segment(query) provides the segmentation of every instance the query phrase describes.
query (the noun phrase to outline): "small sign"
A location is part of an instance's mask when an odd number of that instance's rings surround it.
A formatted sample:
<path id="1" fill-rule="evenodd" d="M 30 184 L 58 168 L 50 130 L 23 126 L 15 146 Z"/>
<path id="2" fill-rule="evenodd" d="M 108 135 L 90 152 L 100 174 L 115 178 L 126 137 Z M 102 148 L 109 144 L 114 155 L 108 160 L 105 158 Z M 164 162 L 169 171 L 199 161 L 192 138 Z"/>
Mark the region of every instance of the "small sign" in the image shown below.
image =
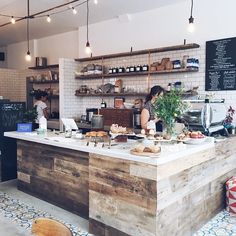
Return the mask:
<path id="1" fill-rule="evenodd" d="M 32 132 L 32 123 L 18 123 L 17 126 L 17 132 Z"/>

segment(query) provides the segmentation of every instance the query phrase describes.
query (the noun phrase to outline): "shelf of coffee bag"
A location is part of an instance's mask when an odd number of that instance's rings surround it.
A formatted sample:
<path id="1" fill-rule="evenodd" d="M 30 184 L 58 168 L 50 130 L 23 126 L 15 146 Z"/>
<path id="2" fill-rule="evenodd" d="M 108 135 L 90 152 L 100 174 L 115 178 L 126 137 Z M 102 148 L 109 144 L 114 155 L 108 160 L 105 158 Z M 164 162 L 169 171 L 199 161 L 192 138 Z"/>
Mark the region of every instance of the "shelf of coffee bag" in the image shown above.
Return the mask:
<path id="1" fill-rule="evenodd" d="M 125 73 L 107 74 L 98 74 L 84 75 L 74 77 L 77 79 L 95 79 L 106 78 L 123 77 L 130 77 L 150 75 L 161 74 L 176 73 L 193 72 L 197 72 L 199 71 L 198 68 L 188 68 L 186 69 L 176 69 L 168 70 L 154 71 L 136 72 Z"/>
<path id="2" fill-rule="evenodd" d="M 120 57 L 133 56 L 141 55 L 145 54 L 154 53 L 159 53 L 169 51 L 185 50 L 190 49 L 198 48 L 200 47 L 198 44 L 194 43 L 190 44 L 188 44 L 172 46 L 156 48 L 152 49 L 139 50 L 130 52 L 126 52 L 113 54 L 103 55 L 92 57 L 85 58 L 81 58 L 75 59 L 75 61 L 82 62 L 86 62 L 96 60 L 108 59 Z"/>
<path id="3" fill-rule="evenodd" d="M 92 94 L 86 93 L 84 94 L 80 93 L 76 93 L 75 96 L 82 97 L 91 97 L 104 96 L 102 97 L 107 96 L 105 97 L 114 96 L 118 96 L 116 97 L 121 96 L 145 96 L 148 94 L 146 93 L 98 93 Z"/>

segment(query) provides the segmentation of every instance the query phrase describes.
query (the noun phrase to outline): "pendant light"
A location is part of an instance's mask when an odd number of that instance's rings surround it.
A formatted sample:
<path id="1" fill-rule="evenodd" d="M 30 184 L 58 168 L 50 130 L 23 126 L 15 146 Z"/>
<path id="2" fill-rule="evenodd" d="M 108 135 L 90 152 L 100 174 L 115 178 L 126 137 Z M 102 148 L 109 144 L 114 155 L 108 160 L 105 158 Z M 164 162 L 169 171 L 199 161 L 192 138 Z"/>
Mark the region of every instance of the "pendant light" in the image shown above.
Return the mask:
<path id="1" fill-rule="evenodd" d="M 27 53 L 25 57 L 26 61 L 31 61 L 31 57 L 29 49 L 29 15 L 30 17 L 29 10 L 29 0 L 27 0 Z"/>
<path id="2" fill-rule="evenodd" d="M 87 33 L 87 39 L 86 46 L 85 50 L 86 54 L 91 54 L 91 49 L 89 41 L 89 31 L 88 27 L 89 21 L 89 4 L 88 0 L 87 1 L 87 21 L 86 25 Z"/>
<path id="3" fill-rule="evenodd" d="M 189 21 L 188 30 L 191 34 L 192 33 L 195 31 L 194 20 L 193 15 L 192 17 L 193 9 L 193 0 L 191 0 L 191 11 Z"/>

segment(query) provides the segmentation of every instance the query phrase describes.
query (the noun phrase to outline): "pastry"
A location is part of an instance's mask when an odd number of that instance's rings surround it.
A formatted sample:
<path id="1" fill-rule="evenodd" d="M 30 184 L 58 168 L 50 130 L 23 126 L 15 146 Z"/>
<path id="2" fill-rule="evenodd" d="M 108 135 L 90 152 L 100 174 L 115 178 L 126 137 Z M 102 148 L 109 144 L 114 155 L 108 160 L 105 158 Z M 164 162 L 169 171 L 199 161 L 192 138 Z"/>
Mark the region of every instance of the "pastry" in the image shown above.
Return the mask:
<path id="1" fill-rule="evenodd" d="M 156 153 L 160 152 L 161 148 L 159 146 L 153 145 L 148 148 L 150 148 L 152 153 Z"/>
<path id="2" fill-rule="evenodd" d="M 135 146 L 134 150 L 137 152 L 142 153 L 145 147 L 143 144 L 139 144 Z"/>

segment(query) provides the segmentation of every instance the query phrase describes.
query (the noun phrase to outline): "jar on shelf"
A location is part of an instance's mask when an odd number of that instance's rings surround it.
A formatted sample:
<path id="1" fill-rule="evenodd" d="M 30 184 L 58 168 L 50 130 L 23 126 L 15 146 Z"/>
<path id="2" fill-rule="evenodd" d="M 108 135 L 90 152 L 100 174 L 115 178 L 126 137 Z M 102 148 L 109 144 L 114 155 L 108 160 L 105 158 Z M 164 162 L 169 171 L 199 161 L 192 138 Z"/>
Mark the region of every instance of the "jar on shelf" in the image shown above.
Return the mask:
<path id="1" fill-rule="evenodd" d="M 112 73 L 114 74 L 118 72 L 118 68 L 116 67 L 112 69 Z"/>
<path id="2" fill-rule="evenodd" d="M 124 67 L 119 67 L 118 69 L 118 73 L 124 73 L 124 69 L 125 71 Z"/>
<path id="3" fill-rule="evenodd" d="M 142 66 L 142 71 L 148 71 L 149 70 L 149 66 L 146 64 Z"/>
<path id="4" fill-rule="evenodd" d="M 108 71 L 109 74 L 112 74 L 113 72 L 113 68 L 110 67 Z"/>
<path id="5" fill-rule="evenodd" d="M 126 73 L 129 73 L 130 71 L 130 67 L 128 65 L 126 68 Z"/>
<path id="6" fill-rule="evenodd" d="M 101 106 L 101 108 L 106 108 L 107 106 L 106 102 L 102 99 Z"/>
<path id="7" fill-rule="evenodd" d="M 181 61 L 179 60 L 174 60 L 173 63 L 173 69 L 180 69 L 181 67 Z"/>
<path id="8" fill-rule="evenodd" d="M 137 65 L 139 66 L 136 66 L 135 70 L 136 72 L 140 72 L 141 70 L 141 65 Z"/>
<path id="9" fill-rule="evenodd" d="M 135 72 L 135 66 L 130 66 L 130 72 Z"/>

